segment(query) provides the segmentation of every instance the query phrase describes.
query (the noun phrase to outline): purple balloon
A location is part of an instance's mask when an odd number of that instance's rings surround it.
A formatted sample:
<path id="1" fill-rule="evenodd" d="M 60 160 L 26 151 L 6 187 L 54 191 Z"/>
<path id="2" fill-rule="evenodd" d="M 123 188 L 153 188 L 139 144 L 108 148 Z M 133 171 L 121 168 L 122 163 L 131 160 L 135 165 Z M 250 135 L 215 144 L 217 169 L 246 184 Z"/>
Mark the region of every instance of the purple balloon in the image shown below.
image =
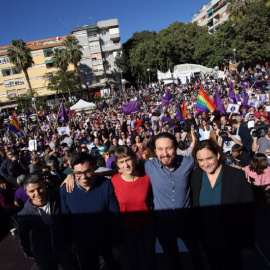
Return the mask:
<path id="1" fill-rule="evenodd" d="M 243 86 L 248 86 L 250 84 L 247 82 L 243 82 L 243 84 L 242 82 Z"/>

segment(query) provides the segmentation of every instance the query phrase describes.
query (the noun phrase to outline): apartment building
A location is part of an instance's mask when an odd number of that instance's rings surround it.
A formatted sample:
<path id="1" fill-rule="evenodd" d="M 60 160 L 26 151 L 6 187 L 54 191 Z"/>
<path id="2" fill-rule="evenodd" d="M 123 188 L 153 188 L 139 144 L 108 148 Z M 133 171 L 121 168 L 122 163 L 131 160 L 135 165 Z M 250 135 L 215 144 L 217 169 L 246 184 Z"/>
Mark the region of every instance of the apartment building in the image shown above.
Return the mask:
<path id="1" fill-rule="evenodd" d="M 34 65 L 28 69 L 28 73 L 33 90 L 37 92 L 39 96 L 45 96 L 54 94 L 55 93 L 46 88 L 47 82 L 45 77 L 46 73 L 58 71 L 53 66 L 53 62 L 52 58 L 54 49 L 62 46 L 62 42 L 67 36 L 62 36 L 58 37 L 35 41 L 25 43 L 30 47 L 32 56 L 33 57 Z M 8 55 L 8 50 L 9 46 L 0 47 L 0 108 L 2 109 L 11 107 L 15 107 L 14 106 L 14 102 L 11 102 L 10 97 L 19 96 L 27 92 L 28 86 L 24 74 L 21 70 L 15 70 L 14 64 L 10 63 Z M 69 69 L 71 70 L 75 67 L 71 66 L 70 65 Z M 9 104 L 8 103 L 13 103 L 13 105 Z"/>
<path id="2" fill-rule="evenodd" d="M 84 88 L 96 88 L 104 86 L 106 80 L 105 76 L 111 73 L 114 69 L 118 69 L 115 65 L 115 58 L 118 52 L 122 50 L 122 46 L 120 42 L 120 37 L 119 24 L 118 19 L 109 19 L 111 20 L 98 21 L 97 24 L 91 25 L 85 25 L 81 27 L 76 28 L 72 30 L 72 34 L 78 39 L 80 44 L 82 47 L 83 56 L 80 63 L 80 67 L 82 74 L 82 82 Z"/>
<path id="3" fill-rule="evenodd" d="M 217 28 L 224 22 L 228 20 L 229 16 L 229 14 L 227 10 L 228 2 L 227 0 L 212 0 L 211 2 L 205 5 L 200 9 L 198 13 L 193 15 L 192 23 L 193 22 L 198 24 L 196 25 L 203 26 L 207 26 L 210 33 L 214 33 Z"/>

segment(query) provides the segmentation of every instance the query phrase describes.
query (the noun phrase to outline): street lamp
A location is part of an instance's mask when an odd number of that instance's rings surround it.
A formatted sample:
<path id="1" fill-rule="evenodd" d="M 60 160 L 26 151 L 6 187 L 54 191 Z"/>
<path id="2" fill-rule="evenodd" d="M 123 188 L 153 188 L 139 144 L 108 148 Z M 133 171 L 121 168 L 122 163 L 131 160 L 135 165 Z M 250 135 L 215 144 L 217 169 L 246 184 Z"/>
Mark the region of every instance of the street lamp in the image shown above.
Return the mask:
<path id="1" fill-rule="evenodd" d="M 37 120 L 38 122 L 38 126 L 39 124 L 39 120 L 38 113 L 36 105 L 36 99 L 34 96 L 32 99 L 32 103 L 33 102 L 36 113 Z"/>
<path id="2" fill-rule="evenodd" d="M 122 95 L 125 97 L 126 101 L 127 101 L 125 89 L 125 84 L 128 82 L 124 79 L 121 79 L 122 89 Z"/>
<path id="3" fill-rule="evenodd" d="M 148 67 L 147 69 L 149 81 L 149 85 L 151 81 L 150 74 L 150 69 Z"/>
<path id="4" fill-rule="evenodd" d="M 236 63 L 236 49 L 234 47 L 233 51 L 234 55 L 234 63 Z"/>
<path id="5" fill-rule="evenodd" d="M 215 75 L 215 82 L 218 83 L 218 75 L 219 67 L 217 66 L 214 67 Z"/>

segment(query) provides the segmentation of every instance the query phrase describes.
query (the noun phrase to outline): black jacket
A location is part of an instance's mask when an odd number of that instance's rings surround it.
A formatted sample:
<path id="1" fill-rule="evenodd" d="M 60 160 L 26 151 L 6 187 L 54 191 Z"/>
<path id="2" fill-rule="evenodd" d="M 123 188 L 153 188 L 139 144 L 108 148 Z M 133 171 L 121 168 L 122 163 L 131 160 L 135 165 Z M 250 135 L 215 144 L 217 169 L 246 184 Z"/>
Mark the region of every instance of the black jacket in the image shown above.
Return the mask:
<path id="1" fill-rule="evenodd" d="M 18 215 L 18 219 L 19 225 L 18 230 L 20 242 L 21 247 L 26 257 L 38 255 L 41 256 L 46 256 L 46 254 L 51 254 L 59 251 L 65 248 L 69 245 L 70 241 L 69 242 L 70 235 L 65 228 L 63 217 L 61 210 L 60 198 L 59 189 L 55 189 L 57 190 L 47 191 L 47 200 L 49 200 L 52 219 L 53 222 L 52 225 L 46 225 L 43 221 L 41 217 L 37 208 L 31 204 L 29 198 L 22 210 Z M 30 231 L 32 231 L 32 237 L 30 241 Z M 32 244 L 33 250 L 31 247 Z"/>
<path id="2" fill-rule="evenodd" d="M 233 168 L 224 164 L 223 168 L 221 194 L 221 203 L 220 208 L 222 229 L 226 236 L 230 247 L 247 248 L 254 248 L 254 219 L 253 206 L 254 198 L 251 185 L 246 181 L 245 173 L 241 170 Z M 196 221 L 194 221 L 203 238 L 204 231 L 199 201 L 200 191 L 201 188 L 203 171 L 199 168 L 193 172 L 191 180 L 192 206 L 193 205 Z"/>

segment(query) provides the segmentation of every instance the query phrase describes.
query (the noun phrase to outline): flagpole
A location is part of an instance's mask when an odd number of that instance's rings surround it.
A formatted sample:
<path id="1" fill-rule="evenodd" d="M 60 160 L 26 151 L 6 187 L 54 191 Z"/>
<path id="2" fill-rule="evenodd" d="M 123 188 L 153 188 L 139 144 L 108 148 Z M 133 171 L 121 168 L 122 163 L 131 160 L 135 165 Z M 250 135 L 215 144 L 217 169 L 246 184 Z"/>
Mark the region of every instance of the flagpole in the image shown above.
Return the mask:
<path id="1" fill-rule="evenodd" d="M 62 106 L 63 100 L 62 101 L 59 107 L 58 113 L 56 119 L 56 123 L 58 123 L 58 119 L 60 111 Z"/>

